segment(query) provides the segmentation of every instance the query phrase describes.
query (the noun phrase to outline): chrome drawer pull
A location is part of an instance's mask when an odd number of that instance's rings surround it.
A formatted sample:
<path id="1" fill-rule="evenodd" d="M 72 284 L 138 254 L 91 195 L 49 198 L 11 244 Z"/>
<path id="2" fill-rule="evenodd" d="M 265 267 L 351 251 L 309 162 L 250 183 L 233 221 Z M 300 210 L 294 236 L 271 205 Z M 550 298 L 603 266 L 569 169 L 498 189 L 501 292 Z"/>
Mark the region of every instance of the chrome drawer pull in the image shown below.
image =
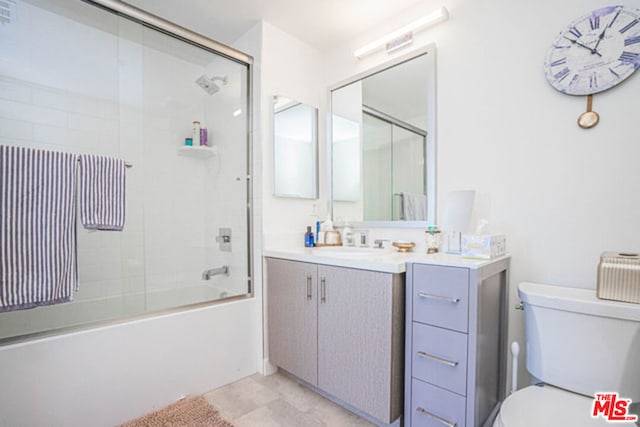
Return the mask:
<path id="1" fill-rule="evenodd" d="M 422 292 L 418 293 L 419 297 L 424 298 L 434 299 L 451 302 L 452 303 L 457 303 L 461 300 L 458 298 L 454 298 L 445 296 L 430 294 Z"/>
<path id="2" fill-rule="evenodd" d="M 421 407 L 419 407 L 415 410 L 420 414 L 425 415 L 430 417 L 439 422 L 449 427 L 456 427 L 457 423 L 456 422 L 452 422 L 436 415 L 428 411 L 427 411 Z"/>
<path id="3" fill-rule="evenodd" d="M 306 277 L 307 281 L 307 300 L 311 300 L 312 298 L 312 279 L 311 275 L 307 275 Z"/>
<path id="4" fill-rule="evenodd" d="M 457 361 L 453 361 L 436 356 L 422 351 L 417 351 L 418 356 L 438 362 L 447 365 L 451 367 L 455 367 L 459 364 L 458 363 Z"/>

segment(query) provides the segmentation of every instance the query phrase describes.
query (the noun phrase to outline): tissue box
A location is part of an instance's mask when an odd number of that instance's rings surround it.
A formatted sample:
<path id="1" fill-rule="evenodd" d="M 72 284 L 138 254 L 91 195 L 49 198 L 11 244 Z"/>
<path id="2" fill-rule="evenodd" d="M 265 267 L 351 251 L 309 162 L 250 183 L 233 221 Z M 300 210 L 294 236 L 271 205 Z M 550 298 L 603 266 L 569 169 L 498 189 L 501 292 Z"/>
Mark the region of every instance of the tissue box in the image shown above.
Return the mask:
<path id="1" fill-rule="evenodd" d="M 602 252 L 598 267 L 597 294 L 598 298 L 634 303 L 640 303 L 640 254 L 634 253 Z"/>
<path id="2" fill-rule="evenodd" d="M 504 234 L 487 234 L 485 235 L 463 235 L 461 252 L 463 258 L 490 259 L 504 255 L 506 252 L 506 238 Z"/>

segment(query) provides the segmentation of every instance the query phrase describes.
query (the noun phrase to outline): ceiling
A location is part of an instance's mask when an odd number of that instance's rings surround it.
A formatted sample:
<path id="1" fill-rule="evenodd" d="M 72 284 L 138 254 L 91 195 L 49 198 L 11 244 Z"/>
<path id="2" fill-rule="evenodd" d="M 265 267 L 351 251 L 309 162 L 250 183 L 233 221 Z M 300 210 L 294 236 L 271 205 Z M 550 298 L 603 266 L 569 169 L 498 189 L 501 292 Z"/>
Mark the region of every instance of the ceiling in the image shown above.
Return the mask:
<path id="1" fill-rule="evenodd" d="M 422 0 L 233 0 L 183 0 L 179 1 L 159 0 L 124 0 L 128 3 L 195 31 L 211 37 L 225 44 L 231 44 L 260 20 L 266 21 L 321 51 L 330 49 L 340 42 L 350 39 L 374 27 L 388 18 L 396 15 Z"/>

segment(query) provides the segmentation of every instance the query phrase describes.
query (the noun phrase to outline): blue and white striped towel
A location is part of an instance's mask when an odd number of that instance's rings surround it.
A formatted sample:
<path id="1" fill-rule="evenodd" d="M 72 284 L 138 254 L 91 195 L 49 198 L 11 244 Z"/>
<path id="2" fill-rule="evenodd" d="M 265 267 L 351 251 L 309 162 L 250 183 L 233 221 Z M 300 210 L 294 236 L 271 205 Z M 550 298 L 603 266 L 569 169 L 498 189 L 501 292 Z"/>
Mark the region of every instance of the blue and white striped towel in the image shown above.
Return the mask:
<path id="1" fill-rule="evenodd" d="M 38 306 L 70 301 L 73 290 L 77 290 L 76 201 L 77 160 L 76 155 L 14 146 L 0 146 L 0 312 L 24 309 Z"/>
<path id="2" fill-rule="evenodd" d="M 108 157 L 92 155 L 80 155 L 80 191 L 79 206 L 81 220 L 85 229 L 108 230 L 119 231 L 123 229 L 125 220 L 125 162 L 119 159 Z"/>

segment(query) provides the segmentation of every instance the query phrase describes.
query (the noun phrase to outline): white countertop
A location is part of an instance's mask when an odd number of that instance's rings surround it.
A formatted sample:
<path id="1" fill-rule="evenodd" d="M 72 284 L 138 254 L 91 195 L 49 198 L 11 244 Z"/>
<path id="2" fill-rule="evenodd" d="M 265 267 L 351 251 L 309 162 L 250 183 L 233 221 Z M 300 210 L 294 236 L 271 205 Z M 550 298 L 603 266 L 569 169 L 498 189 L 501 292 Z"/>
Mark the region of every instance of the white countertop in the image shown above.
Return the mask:
<path id="1" fill-rule="evenodd" d="M 414 252 L 403 253 L 386 249 L 372 250 L 366 253 L 348 254 L 335 255 L 328 247 L 324 253 L 325 248 L 315 248 L 298 247 L 294 248 L 265 249 L 262 256 L 328 265 L 375 271 L 391 273 L 401 273 L 406 272 L 406 266 L 408 262 L 477 269 L 483 266 L 508 257 L 507 255 L 489 260 L 469 259 L 463 258 L 459 255 L 454 255 L 441 253 L 433 254 L 426 254 Z"/>

